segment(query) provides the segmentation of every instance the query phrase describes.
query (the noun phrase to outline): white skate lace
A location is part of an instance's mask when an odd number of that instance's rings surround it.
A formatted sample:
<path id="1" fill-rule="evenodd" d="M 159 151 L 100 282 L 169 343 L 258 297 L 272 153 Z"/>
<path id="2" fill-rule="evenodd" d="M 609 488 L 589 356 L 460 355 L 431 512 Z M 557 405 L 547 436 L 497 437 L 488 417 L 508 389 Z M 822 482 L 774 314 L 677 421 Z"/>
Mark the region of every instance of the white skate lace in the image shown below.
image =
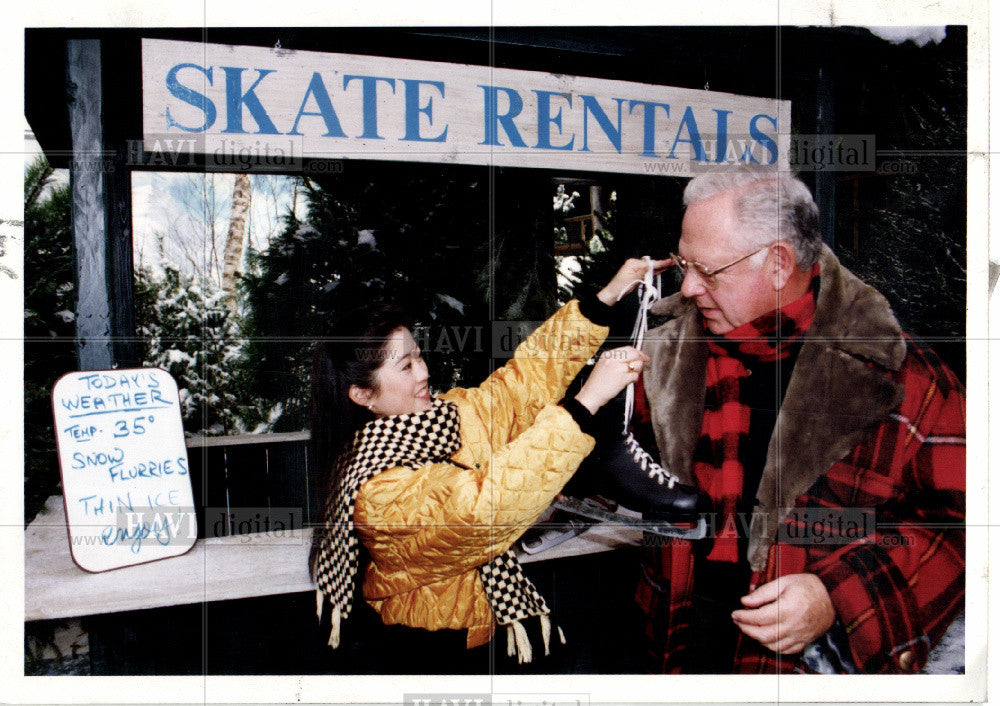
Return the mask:
<path id="1" fill-rule="evenodd" d="M 666 483 L 668 488 L 672 489 L 677 481 L 677 478 L 664 468 L 653 460 L 651 456 L 642 448 L 631 432 L 623 432 L 625 447 L 632 456 L 634 460 L 651 479 L 662 485 Z"/>
<path id="2" fill-rule="evenodd" d="M 648 311 L 651 305 L 661 297 L 661 276 L 653 274 L 653 265 L 648 255 L 643 257 L 647 267 L 642 280 L 636 280 L 639 284 L 638 289 L 639 305 L 636 318 L 630 338 L 632 346 L 641 350 L 645 334 L 648 329 Z M 630 383 L 626 389 L 626 396 L 623 425 L 623 434 L 627 433 L 634 409 L 635 403 L 634 383 Z"/>
<path id="3" fill-rule="evenodd" d="M 629 428 L 635 405 L 635 397 L 634 382 L 627 386 L 622 434 L 626 448 L 634 460 L 651 479 L 662 485 L 666 483 L 671 490 L 678 478 L 652 459 L 635 438 Z M 638 288 L 639 306 L 631 337 L 631 345 L 641 350 L 645 334 L 648 329 L 648 312 L 651 305 L 661 297 L 661 275 L 654 275 L 652 262 L 648 256 L 644 256 L 647 267 L 642 280 L 637 280 L 639 284 Z"/>

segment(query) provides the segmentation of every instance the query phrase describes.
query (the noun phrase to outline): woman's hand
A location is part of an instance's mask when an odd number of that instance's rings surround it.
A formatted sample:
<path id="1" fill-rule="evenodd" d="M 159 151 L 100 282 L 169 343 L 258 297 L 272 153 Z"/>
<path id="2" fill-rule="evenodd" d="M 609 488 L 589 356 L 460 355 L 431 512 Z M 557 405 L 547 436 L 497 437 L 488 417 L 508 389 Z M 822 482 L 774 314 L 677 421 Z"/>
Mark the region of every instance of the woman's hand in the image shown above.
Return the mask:
<path id="1" fill-rule="evenodd" d="M 649 265 L 652 264 L 654 274 L 659 274 L 673 264 L 673 260 L 669 258 L 662 260 L 649 260 L 637 258 L 630 258 L 624 263 L 616 274 L 611 280 L 597 295 L 598 299 L 608 306 L 613 305 L 641 283 L 648 270 Z"/>
<path id="2" fill-rule="evenodd" d="M 616 396 L 629 384 L 637 381 L 645 362 L 650 360 L 649 356 L 630 345 L 606 351 L 602 353 L 589 377 L 575 398 L 593 414 L 601 407 Z"/>

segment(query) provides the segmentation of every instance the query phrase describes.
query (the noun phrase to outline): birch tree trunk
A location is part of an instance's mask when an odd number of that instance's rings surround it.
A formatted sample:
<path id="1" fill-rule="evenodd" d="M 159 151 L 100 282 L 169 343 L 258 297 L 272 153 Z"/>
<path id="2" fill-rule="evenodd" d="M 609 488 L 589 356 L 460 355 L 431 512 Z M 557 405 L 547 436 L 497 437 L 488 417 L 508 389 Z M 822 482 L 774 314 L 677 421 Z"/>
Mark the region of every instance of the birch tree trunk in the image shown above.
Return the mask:
<path id="1" fill-rule="evenodd" d="M 243 244 L 251 198 L 251 181 L 249 173 L 236 174 L 233 191 L 232 208 L 224 253 L 222 283 L 223 290 L 228 296 L 227 300 L 230 311 L 235 313 L 236 307 L 235 284 L 242 258 Z"/>

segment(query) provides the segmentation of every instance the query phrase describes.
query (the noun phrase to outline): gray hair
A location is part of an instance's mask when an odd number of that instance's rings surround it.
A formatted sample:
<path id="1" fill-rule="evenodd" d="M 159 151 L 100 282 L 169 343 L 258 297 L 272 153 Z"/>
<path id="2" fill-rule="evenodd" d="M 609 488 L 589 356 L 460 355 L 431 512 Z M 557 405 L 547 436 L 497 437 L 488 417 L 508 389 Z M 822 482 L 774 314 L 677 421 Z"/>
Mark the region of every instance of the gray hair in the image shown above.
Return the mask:
<path id="1" fill-rule="evenodd" d="M 800 269 L 809 269 L 818 261 L 822 245 L 818 209 L 808 188 L 799 178 L 788 172 L 750 165 L 745 165 L 738 168 L 707 172 L 694 177 L 686 186 L 683 196 L 683 205 L 688 206 L 730 191 L 737 191 L 735 205 L 736 219 L 745 229 L 745 237 L 753 243 L 762 247 L 779 239 L 789 243 L 795 251 L 797 264 Z"/>

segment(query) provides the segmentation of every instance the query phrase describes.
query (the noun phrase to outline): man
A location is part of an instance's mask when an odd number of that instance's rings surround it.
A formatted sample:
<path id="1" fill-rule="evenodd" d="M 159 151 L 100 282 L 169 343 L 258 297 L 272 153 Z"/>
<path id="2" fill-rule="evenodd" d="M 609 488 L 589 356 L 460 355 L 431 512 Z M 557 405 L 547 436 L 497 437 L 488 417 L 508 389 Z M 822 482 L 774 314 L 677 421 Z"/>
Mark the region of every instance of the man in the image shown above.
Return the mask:
<path id="1" fill-rule="evenodd" d="M 964 603 L 964 388 L 942 361 L 903 333 L 883 296 L 848 272 L 820 239 L 817 208 L 805 184 L 789 174 L 750 169 L 697 176 L 686 186 L 681 237 L 674 259 L 682 279 L 680 293 L 655 303 L 651 311 L 670 320 L 648 333 L 644 350 L 651 358 L 644 373 L 645 396 L 661 461 L 683 482 L 699 486 L 711 499 L 714 532 L 701 542 L 673 541 L 648 550 L 636 596 L 647 617 L 647 636 L 654 669 L 675 672 L 815 672 L 904 673 L 917 671 Z"/>

